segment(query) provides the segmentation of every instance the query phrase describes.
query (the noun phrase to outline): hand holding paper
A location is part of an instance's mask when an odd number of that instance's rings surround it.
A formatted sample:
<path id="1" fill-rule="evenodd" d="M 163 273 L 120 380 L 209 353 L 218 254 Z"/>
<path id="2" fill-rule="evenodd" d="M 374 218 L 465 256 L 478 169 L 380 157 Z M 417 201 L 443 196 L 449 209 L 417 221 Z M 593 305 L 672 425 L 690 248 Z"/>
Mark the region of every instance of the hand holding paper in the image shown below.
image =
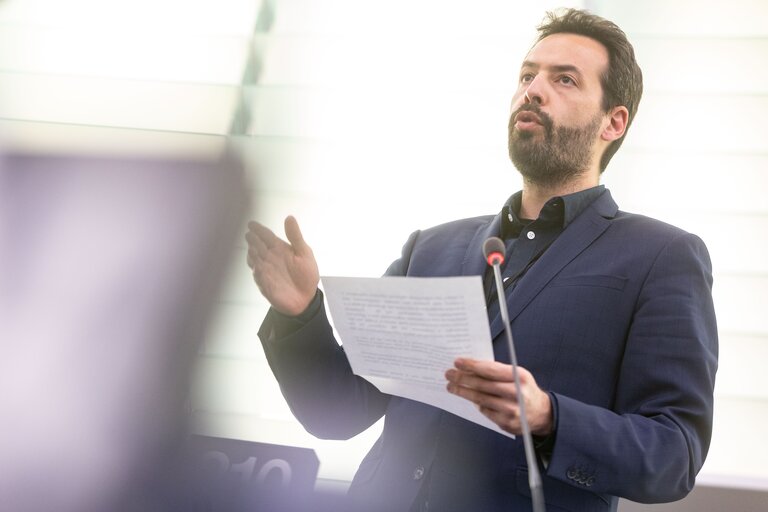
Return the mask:
<path id="1" fill-rule="evenodd" d="M 354 372 L 374 384 L 383 392 L 423 402 L 447 411 L 508 436 L 512 436 L 486 417 L 471 402 L 447 392 L 445 373 L 459 356 L 493 362 L 493 353 L 480 276 L 461 277 L 431 278 L 396 277 L 372 278 L 323 277 L 322 281 L 331 316 Z"/>
<path id="2" fill-rule="evenodd" d="M 514 382 L 512 366 L 501 362 L 458 358 L 455 363 L 455 367 L 446 372 L 449 392 L 475 403 L 481 412 L 507 432 L 518 434 L 522 433 L 521 417 L 517 391 Z M 552 405 L 548 394 L 539 388 L 532 374 L 518 365 L 517 369 L 525 399 L 525 405 L 532 434 L 546 436 L 552 432 L 553 426 Z"/>

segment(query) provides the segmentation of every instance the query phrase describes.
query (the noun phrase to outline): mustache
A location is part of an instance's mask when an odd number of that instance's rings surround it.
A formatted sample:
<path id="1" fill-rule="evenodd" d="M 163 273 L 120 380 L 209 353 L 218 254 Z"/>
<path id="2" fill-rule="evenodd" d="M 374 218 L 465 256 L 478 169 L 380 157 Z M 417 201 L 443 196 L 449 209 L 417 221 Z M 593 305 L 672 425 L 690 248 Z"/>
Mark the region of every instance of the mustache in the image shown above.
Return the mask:
<path id="1" fill-rule="evenodd" d="M 514 120 L 517 115 L 522 112 L 532 112 L 538 116 L 542 124 L 548 133 L 552 131 L 553 125 L 552 118 L 540 108 L 538 104 L 534 103 L 527 103 L 522 105 L 510 114 L 510 127 L 514 122 Z"/>

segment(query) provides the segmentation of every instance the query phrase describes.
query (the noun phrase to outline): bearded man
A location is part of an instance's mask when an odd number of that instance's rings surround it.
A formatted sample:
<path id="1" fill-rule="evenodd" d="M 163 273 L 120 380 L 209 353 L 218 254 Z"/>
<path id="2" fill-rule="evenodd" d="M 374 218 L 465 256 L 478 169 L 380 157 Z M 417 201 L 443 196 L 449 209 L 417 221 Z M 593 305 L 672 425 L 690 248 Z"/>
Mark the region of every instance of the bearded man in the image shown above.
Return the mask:
<path id="1" fill-rule="evenodd" d="M 598 179 L 626 135 L 642 95 L 642 76 L 627 36 L 613 23 L 583 11 L 569 9 L 560 15 L 551 14 L 539 28 L 539 37 L 522 64 L 509 122 L 509 157 L 523 177 L 523 189 L 511 196 L 498 215 L 460 220 L 413 233 L 385 275 L 400 276 L 484 275 L 495 362 L 460 358 L 446 372 L 447 390 L 476 404 L 480 411 L 507 432 L 521 434 L 520 412 L 497 299 L 480 246 L 490 236 L 500 236 L 505 242 L 504 291 L 520 366 L 518 370 L 548 511 L 616 511 L 619 496 L 646 503 L 679 500 L 691 490 L 708 451 L 712 425 L 713 392 L 717 362 L 717 332 L 711 294 L 711 262 L 700 238 L 659 221 L 621 211 Z M 531 511 L 527 464 L 520 435 L 514 440 L 425 404 L 384 394 L 352 372 L 342 349 L 335 340 L 322 303 L 316 262 L 293 217 L 286 219 L 286 243 L 257 222 L 248 224 L 248 262 L 258 286 L 272 306 L 259 333 L 265 352 L 289 405 L 306 429 L 321 438 L 350 438 L 385 416 L 383 433 L 361 464 L 348 493 L 351 511 Z"/>

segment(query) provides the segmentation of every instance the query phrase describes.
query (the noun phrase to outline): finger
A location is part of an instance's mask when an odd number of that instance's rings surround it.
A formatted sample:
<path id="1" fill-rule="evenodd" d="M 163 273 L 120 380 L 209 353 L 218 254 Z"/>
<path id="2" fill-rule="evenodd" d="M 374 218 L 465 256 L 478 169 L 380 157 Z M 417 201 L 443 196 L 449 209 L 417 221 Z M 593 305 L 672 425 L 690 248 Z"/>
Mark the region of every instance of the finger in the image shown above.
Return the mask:
<path id="1" fill-rule="evenodd" d="M 509 400 L 516 400 L 517 394 L 514 386 L 511 382 L 504 381 L 490 380 L 471 373 L 467 373 L 452 369 L 447 371 L 445 375 L 450 384 L 461 387 L 476 390 L 485 394 L 497 396 Z"/>
<path id="2" fill-rule="evenodd" d="M 520 420 L 516 410 L 507 412 L 479 407 L 479 411 L 485 416 L 504 430 L 515 435 L 519 435 L 522 433 L 522 429 Z"/>
<path id="3" fill-rule="evenodd" d="M 483 411 L 496 411 L 508 418 L 513 418 L 517 416 L 517 403 L 506 398 L 497 395 L 485 393 L 477 389 L 469 388 L 461 386 L 449 385 L 447 390 L 456 395 L 471 401 Z"/>
<path id="4" fill-rule="evenodd" d="M 514 421 L 520 417 L 518 407 L 499 407 L 492 403 L 490 406 L 482 405 L 478 405 L 479 411 L 497 423 Z"/>
<path id="5" fill-rule="evenodd" d="M 519 409 L 516 403 L 497 397 L 487 395 L 478 391 L 449 384 L 448 388 L 450 392 L 460 397 L 471 401 L 478 408 L 479 412 L 485 416 L 504 430 L 516 435 L 520 434 L 521 428 L 519 420 Z"/>
<path id="6" fill-rule="evenodd" d="M 246 262 L 252 273 L 255 279 L 260 272 L 264 264 L 264 258 L 254 249 L 250 249 L 247 253 Z"/>
<path id="7" fill-rule="evenodd" d="M 288 216 L 285 220 L 284 225 L 286 236 L 288 240 L 291 244 L 296 254 L 300 255 L 305 253 L 309 250 L 309 246 L 305 242 L 297 221 L 294 216 Z"/>
<path id="8" fill-rule="evenodd" d="M 466 358 L 457 358 L 454 363 L 456 368 L 465 372 L 470 373 L 492 380 L 507 382 L 513 381 L 514 377 L 511 365 L 506 364 L 493 361 L 484 361 Z"/>
<path id="9" fill-rule="evenodd" d="M 268 248 L 271 248 L 283 242 L 275 233 L 265 226 L 257 222 L 252 221 L 248 223 L 249 232 L 246 235 L 246 239 L 249 240 L 257 238 Z"/>
<path id="10" fill-rule="evenodd" d="M 261 258 L 265 257 L 269 250 L 264 242 L 260 237 L 253 233 L 250 232 L 246 234 L 246 240 L 248 243 L 249 248 L 248 249 L 249 256 L 257 257 Z"/>

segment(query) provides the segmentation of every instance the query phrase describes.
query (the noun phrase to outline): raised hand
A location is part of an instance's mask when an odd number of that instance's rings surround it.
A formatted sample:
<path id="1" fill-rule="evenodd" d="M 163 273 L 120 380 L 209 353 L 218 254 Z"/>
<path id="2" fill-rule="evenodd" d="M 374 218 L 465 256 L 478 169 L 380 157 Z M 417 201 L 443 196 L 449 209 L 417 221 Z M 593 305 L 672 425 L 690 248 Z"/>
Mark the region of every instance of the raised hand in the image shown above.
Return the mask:
<path id="1" fill-rule="evenodd" d="M 297 315 L 304 311 L 315 296 L 319 280 L 319 271 L 313 252 L 304 240 L 296 219 L 290 216 L 285 219 L 285 231 L 288 242 L 279 238 L 269 229 L 257 222 L 251 221 L 248 225 L 248 231 L 245 236 L 248 246 L 247 264 L 252 269 L 254 280 L 263 295 L 277 311 L 289 315 Z"/>

